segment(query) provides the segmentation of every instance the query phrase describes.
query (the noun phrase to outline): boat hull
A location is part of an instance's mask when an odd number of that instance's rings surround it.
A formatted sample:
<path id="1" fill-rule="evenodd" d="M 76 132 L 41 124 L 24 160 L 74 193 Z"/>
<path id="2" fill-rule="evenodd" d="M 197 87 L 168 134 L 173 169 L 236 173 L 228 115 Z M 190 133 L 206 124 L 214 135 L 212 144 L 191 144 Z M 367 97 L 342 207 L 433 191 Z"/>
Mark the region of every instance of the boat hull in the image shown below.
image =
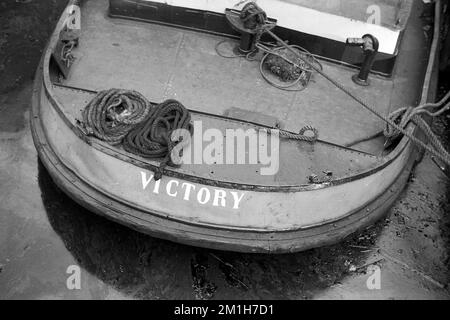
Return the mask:
<path id="1" fill-rule="evenodd" d="M 244 252 L 279 253 L 294 252 L 338 242 L 353 233 L 366 227 L 382 217 L 400 194 L 420 153 L 409 141 L 403 139 L 393 152 L 376 168 L 354 177 L 334 183 L 306 186 L 299 186 L 288 191 L 277 191 L 261 188 L 253 190 L 238 186 L 212 186 L 183 177 L 164 176 L 157 188 L 152 176 L 152 168 L 143 166 L 137 161 L 126 159 L 103 149 L 97 144 L 82 139 L 68 123 L 59 107 L 59 103 L 49 76 L 50 60 L 57 38 L 57 31 L 51 40 L 37 72 L 33 94 L 31 125 L 33 137 L 40 159 L 57 185 L 80 205 L 100 215 L 149 235 L 185 244 L 216 249 Z M 189 184 L 198 192 L 192 199 L 186 199 L 186 194 L 171 187 Z M 223 205 L 220 198 L 213 196 L 217 190 L 228 195 L 233 201 Z M 207 190 L 200 195 L 200 190 Z"/>
<path id="2" fill-rule="evenodd" d="M 230 228 L 201 224 L 174 219 L 164 215 L 136 208 L 105 194 L 87 183 L 65 165 L 52 147 L 52 142 L 47 139 L 45 124 L 49 125 L 50 118 L 42 118 L 42 108 L 51 109 L 53 108 L 45 93 L 42 80 L 42 67 L 40 67 L 36 80 L 32 103 L 31 125 L 34 142 L 37 147 L 39 157 L 54 181 L 65 193 L 82 206 L 100 215 L 141 232 L 160 238 L 195 246 L 226 250 L 245 252 L 278 253 L 293 252 L 334 243 L 343 239 L 347 236 L 373 223 L 384 215 L 403 189 L 415 160 L 416 152 L 406 149 L 405 156 L 399 158 L 384 169 L 378 173 L 385 179 L 393 181 L 383 193 L 357 210 L 330 222 L 302 228 L 277 231 L 268 231 Z M 399 173 L 396 177 L 392 179 L 391 166 Z M 351 192 L 352 186 L 347 184 L 348 191 Z M 78 140 L 80 144 L 86 144 L 82 140 Z M 326 198 L 318 201 L 326 201 Z"/>

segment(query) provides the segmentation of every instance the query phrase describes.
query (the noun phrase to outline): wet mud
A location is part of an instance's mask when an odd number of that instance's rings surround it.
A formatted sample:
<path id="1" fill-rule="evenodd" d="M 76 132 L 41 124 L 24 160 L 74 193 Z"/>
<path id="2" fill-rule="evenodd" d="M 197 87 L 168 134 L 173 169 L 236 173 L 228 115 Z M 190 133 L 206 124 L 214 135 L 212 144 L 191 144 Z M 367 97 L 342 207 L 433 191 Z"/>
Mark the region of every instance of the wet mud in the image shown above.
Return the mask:
<path id="1" fill-rule="evenodd" d="M 46 42 L 66 1 L 46 0 L 2 0 L 0 4 L 0 292 L 0 299 L 226 299 L 411 299 L 448 299 L 450 231 L 449 181 L 427 154 L 416 168 L 400 198 L 381 221 L 335 245 L 293 254 L 273 255 L 233 253 L 190 247 L 146 236 L 93 214 L 78 205 L 56 187 L 38 158 L 32 142 L 29 126 L 29 113 L 33 76 Z M 72 265 L 81 267 L 81 286 L 79 290 L 70 290 L 67 286 L 67 268 Z M 449 147 L 449 116 L 445 115 L 435 121 L 434 128 Z M 366 282 L 374 265 L 381 269 L 381 289 L 370 290 Z M 441 93 L 450 88 L 449 76 L 443 73 L 440 88 Z"/>

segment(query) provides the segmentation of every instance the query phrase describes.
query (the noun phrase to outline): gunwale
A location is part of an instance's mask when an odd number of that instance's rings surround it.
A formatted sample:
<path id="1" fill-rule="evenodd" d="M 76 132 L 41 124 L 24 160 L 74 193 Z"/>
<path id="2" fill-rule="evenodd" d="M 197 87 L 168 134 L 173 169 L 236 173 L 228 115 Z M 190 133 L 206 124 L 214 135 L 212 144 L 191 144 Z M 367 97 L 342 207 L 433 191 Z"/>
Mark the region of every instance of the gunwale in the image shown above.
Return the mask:
<path id="1" fill-rule="evenodd" d="M 373 222 L 383 214 L 389 205 L 401 191 L 412 167 L 417 158 L 417 149 L 409 142 L 407 138 L 403 138 L 394 150 L 384 158 L 383 164 L 363 175 L 352 177 L 353 181 L 375 173 L 385 168 L 407 152 L 405 165 L 399 172 L 392 185 L 388 187 L 386 191 L 369 203 L 364 204 L 361 208 L 334 221 L 328 221 L 324 224 L 291 230 L 272 231 L 235 229 L 226 227 L 206 225 L 173 220 L 169 217 L 163 218 L 143 212 L 138 209 L 110 198 L 107 194 L 100 192 L 89 186 L 72 172 L 53 154 L 50 146 L 46 143 L 39 114 L 39 103 L 38 97 L 41 93 L 41 86 L 47 99 L 61 116 L 61 110 L 58 111 L 58 102 L 52 94 L 52 85 L 49 72 L 49 64 L 52 45 L 57 39 L 57 32 L 52 37 L 41 64 L 36 80 L 32 105 L 33 116 L 31 118 L 33 137 L 41 159 L 57 184 L 79 203 L 95 212 L 140 231 L 163 238 L 189 244 L 214 248 L 249 252 L 267 252 L 276 253 L 298 251 L 317 246 L 335 242 L 364 226 Z M 82 133 L 77 133 L 73 127 L 69 126 L 75 134 L 87 144 L 107 154 L 124 161 L 125 157 L 116 153 L 106 145 L 85 137 Z M 430 83 L 435 65 L 435 58 L 432 54 L 429 61 L 421 101 L 427 101 L 430 93 Z M 293 190 L 282 190 L 282 192 L 300 192 L 332 187 L 334 184 L 307 186 L 293 186 Z M 250 186 L 252 191 L 272 192 L 275 190 L 260 189 Z M 437 52 L 437 41 L 434 37 L 432 47 L 432 52 Z M 152 227 L 150 219 L 159 219 L 158 226 Z M 129 156 L 128 161 L 139 167 L 138 161 Z M 412 124 L 407 128 L 412 134 L 416 128 Z M 147 163 L 143 168 L 152 169 Z M 349 181 L 337 181 L 340 185 Z M 63 18 L 58 25 L 60 28 Z"/>
<path id="2" fill-rule="evenodd" d="M 380 158 L 379 164 L 375 167 L 349 177 L 340 178 L 327 183 L 319 184 L 283 185 L 285 186 L 273 185 L 259 185 L 239 183 L 231 183 L 215 179 L 199 178 L 194 175 L 185 174 L 180 172 L 173 168 L 167 168 L 166 175 L 173 177 L 177 177 L 196 182 L 220 187 L 233 188 L 239 190 L 248 190 L 266 192 L 296 192 L 316 190 L 336 186 L 347 183 L 370 176 L 386 168 L 406 150 L 408 149 L 410 142 L 408 138 L 403 137 L 397 146 L 388 154 Z M 64 23 L 67 13 L 65 13 L 56 27 L 57 32 L 53 34 L 49 42 L 49 48 L 45 51 L 44 68 L 44 76 L 43 81 L 46 94 L 55 109 L 74 132 L 80 138 L 91 146 L 107 154 L 122 160 L 133 164 L 144 169 L 154 170 L 158 167 L 156 162 L 144 161 L 128 153 L 123 152 L 110 146 L 106 143 L 90 137 L 86 137 L 83 132 L 67 119 L 64 114 L 64 110 L 53 89 L 53 85 L 49 74 L 51 54 L 58 40 L 59 31 Z M 429 61 L 425 75 L 425 84 L 429 82 L 431 75 L 434 63 L 436 48 L 436 37 L 438 37 L 438 30 L 435 30 L 433 40 Z M 421 103 L 427 101 L 429 86 L 424 85 L 421 96 Z M 417 128 L 411 122 L 406 129 L 412 135 L 417 135 Z M 69 5 L 78 2 L 72 0 Z M 217 117 L 223 117 L 218 115 L 211 115 Z"/>

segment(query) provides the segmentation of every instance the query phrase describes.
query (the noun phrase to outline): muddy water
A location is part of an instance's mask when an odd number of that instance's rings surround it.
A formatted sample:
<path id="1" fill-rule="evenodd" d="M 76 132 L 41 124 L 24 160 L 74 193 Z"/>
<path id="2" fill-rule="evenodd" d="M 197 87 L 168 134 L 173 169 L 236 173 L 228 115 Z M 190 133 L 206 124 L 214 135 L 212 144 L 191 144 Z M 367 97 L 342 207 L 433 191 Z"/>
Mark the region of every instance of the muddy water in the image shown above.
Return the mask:
<path id="1" fill-rule="evenodd" d="M 56 20 L 64 5 L 64 1 L 48 0 L 2 0 L 0 4 L 0 289 L 0 299 L 32 298 L 37 299 L 59 298 L 144 299 L 247 299 L 252 298 L 283 299 L 363 298 L 398 299 L 413 298 L 448 299 L 449 263 L 449 218 L 450 206 L 446 197 L 449 187 L 446 178 L 427 156 L 417 167 L 406 189 L 384 220 L 340 244 L 295 254 L 271 256 L 214 251 L 185 246 L 145 236 L 99 217 L 83 209 L 58 190 L 39 161 L 31 139 L 28 123 L 32 78 L 40 56 Z M 71 264 L 81 267 L 81 290 L 69 290 L 66 285 L 67 269 Z M 368 277 L 367 268 L 373 264 L 381 268 L 381 290 L 368 290 L 366 283 Z M 435 126 L 448 143 L 448 118 L 442 117 Z"/>

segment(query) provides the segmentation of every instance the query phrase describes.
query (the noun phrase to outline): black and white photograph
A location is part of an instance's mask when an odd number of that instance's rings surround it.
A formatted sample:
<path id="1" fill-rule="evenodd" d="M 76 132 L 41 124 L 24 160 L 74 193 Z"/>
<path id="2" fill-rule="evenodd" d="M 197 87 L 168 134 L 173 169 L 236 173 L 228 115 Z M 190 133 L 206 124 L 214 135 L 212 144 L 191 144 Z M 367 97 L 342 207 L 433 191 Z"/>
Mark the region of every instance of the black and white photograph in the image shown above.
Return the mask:
<path id="1" fill-rule="evenodd" d="M 0 0 L 0 300 L 146 300 L 152 307 L 165 302 L 162 313 L 171 319 L 234 318 L 288 318 L 294 314 L 276 303 L 295 301 L 298 308 L 308 300 L 450 300 L 450 0 Z"/>

